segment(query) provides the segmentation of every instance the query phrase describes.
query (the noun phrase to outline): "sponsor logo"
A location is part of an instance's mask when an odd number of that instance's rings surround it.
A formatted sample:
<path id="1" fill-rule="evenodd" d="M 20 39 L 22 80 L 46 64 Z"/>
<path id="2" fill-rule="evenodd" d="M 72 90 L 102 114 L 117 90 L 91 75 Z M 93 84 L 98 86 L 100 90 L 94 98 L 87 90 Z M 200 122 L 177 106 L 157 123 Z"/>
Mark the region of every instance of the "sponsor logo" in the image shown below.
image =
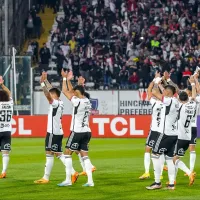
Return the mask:
<path id="1" fill-rule="evenodd" d="M 91 104 L 92 108 L 92 114 L 99 114 L 98 107 L 99 104 L 98 99 L 90 99 Z"/>
<path id="2" fill-rule="evenodd" d="M 148 97 L 146 90 L 142 89 L 139 89 L 138 91 L 140 100 L 145 101 L 147 101 Z"/>
<path id="3" fill-rule="evenodd" d="M 79 145 L 78 143 L 73 143 L 71 146 L 71 148 L 76 149 L 78 149 Z"/>

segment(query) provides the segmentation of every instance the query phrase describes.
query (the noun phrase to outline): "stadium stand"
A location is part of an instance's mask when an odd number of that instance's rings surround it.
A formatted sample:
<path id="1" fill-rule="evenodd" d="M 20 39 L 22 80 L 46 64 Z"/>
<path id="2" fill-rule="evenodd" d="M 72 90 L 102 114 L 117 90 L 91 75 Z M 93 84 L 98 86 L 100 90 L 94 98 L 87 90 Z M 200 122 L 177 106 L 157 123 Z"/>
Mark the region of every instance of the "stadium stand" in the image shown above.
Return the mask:
<path id="1" fill-rule="evenodd" d="M 166 69 L 171 75 L 171 79 L 182 88 L 186 87 L 187 83 L 186 78 L 190 73 L 194 72 L 200 61 L 200 51 L 199 47 L 200 35 L 199 31 L 200 25 L 200 2 L 193 0 L 174 1 L 170 0 L 95 0 L 88 1 L 83 0 L 63 0 L 62 6 L 59 9 L 46 44 L 50 51 L 51 55 L 50 61 L 45 68 L 42 64 L 35 72 L 35 90 L 39 90 L 38 78 L 42 70 L 46 70 L 50 76 L 53 85 L 60 85 L 60 69 L 73 70 L 74 76 L 74 82 L 76 82 L 78 76 L 82 75 L 87 80 L 86 89 L 131 89 L 146 88 L 148 84 L 152 79 L 156 70 L 159 70 L 162 74 Z"/>

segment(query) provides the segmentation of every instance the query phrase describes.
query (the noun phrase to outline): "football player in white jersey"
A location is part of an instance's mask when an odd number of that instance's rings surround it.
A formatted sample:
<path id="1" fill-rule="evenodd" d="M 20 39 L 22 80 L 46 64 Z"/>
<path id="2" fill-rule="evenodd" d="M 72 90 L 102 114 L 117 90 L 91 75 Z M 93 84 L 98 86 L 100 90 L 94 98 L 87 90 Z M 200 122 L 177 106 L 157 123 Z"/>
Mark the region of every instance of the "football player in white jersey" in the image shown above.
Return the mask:
<path id="1" fill-rule="evenodd" d="M 80 151 L 82 158 L 83 159 L 88 179 L 87 183 L 82 186 L 86 187 L 93 187 L 94 185 L 92 174 L 92 165 L 90 160 L 88 156 L 88 145 L 90 141 L 91 135 L 91 130 L 89 126 L 89 117 L 91 109 L 91 104 L 88 98 L 85 97 L 85 91 L 83 86 L 79 85 L 73 88 L 73 91 L 69 91 L 67 87 L 68 83 L 70 84 L 70 80 L 69 79 L 68 74 L 63 71 L 62 70 L 63 82 L 63 88 L 62 90 L 64 95 L 72 102 L 73 110 L 70 131 L 71 129 L 71 133 L 68 139 L 66 146 L 65 154 L 66 160 L 66 180 L 59 184 L 57 185 L 61 187 L 65 186 L 69 186 L 72 184 L 71 181 L 72 158 L 71 156 L 74 151 Z"/>
<path id="2" fill-rule="evenodd" d="M 192 134 L 190 143 L 189 147 L 190 155 L 190 171 L 194 172 L 194 168 L 196 159 L 196 151 L 195 151 L 197 136 L 197 117 L 200 113 L 200 89 L 198 79 L 198 73 L 197 73 L 195 74 L 194 75 L 195 83 L 197 94 L 195 101 L 196 101 L 196 110 L 194 118 L 192 120 L 191 124 L 191 128 Z M 186 90 L 187 93 L 189 97 L 190 99 L 192 95 L 192 89 L 193 88 L 189 87 Z M 185 176 L 188 176 L 186 173 Z"/>
<path id="3" fill-rule="evenodd" d="M 150 190 L 159 189 L 162 187 L 160 179 L 161 169 L 160 158 L 159 160 L 160 155 L 164 154 L 168 169 L 169 184 L 167 188 L 168 189 L 174 189 L 174 183 L 175 167 L 173 161 L 174 152 L 177 139 L 176 125 L 177 119 L 178 114 L 179 104 L 178 100 L 173 96 L 176 92 L 176 91 L 175 87 L 171 85 L 166 85 L 165 88 L 164 95 L 161 94 L 158 89 L 154 89 L 152 92 L 153 97 L 154 96 L 161 101 L 162 101 L 165 108 L 164 122 L 163 131 L 160 135 L 153 149 L 152 154 L 152 160 L 154 168 L 155 181 L 153 184 L 146 188 Z"/>
<path id="4" fill-rule="evenodd" d="M 176 175 L 179 168 L 185 172 L 189 177 L 189 185 L 191 185 L 194 183 L 195 175 L 196 175 L 194 172 L 187 168 L 183 161 L 180 160 L 181 157 L 183 157 L 190 144 L 192 136 L 191 126 L 192 124 L 192 120 L 195 114 L 196 110 L 196 101 L 195 103 L 196 95 L 195 81 L 192 75 L 189 80 L 191 84 L 192 88 L 192 97 L 190 101 L 189 97 L 185 90 L 179 93 L 179 97 L 180 105 L 178 118 L 177 125 L 178 140 L 176 146 L 174 161 L 176 170 Z"/>
<path id="5" fill-rule="evenodd" d="M 49 180 L 51 172 L 53 167 L 54 161 L 54 155 L 61 160 L 64 165 L 65 165 L 65 158 L 62 152 L 62 146 L 63 132 L 61 120 L 62 118 L 64 106 L 62 101 L 60 100 L 60 96 L 61 92 L 59 89 L 55 88 L 52 87 L 49 83 L 47 79 L 47 73 L 43 72 L 41 78 L 41 86 L 46 97 L 49 103 L 49 109 L 47 127 L 47 133 L 45 141 L 46 159 L 45 170 L 43 178 L 42 178 L 38 180 L 34 181 L 34 183 L 39 184 L 44 184 L 49 183 Z"/>
<path id="6" fill-rule="evenodd" d="M 2 153 L 2 161 L 3 167 L 2 171 L 0 175 L 0 179 L 2 178 L 6 178 L 6 173 L 9 162 L 9 153 L 11 149 L 11 136 L 12 126 L 11 122 L 13 113 L 13 101 L 11 98 L 11 94 L 8 88 L 4 85 L 4 81 L 1 75 L 0 78 L 0 121 L 0 150 Z"/>
<path id="7" fill-rule="evenodd" d="M 152 90 L 154 86 L 155 81 L 156 81 L 157 75 L 156 75 L 155 79 L 150 84 L 147 91 L 148 93 L 148 97 L 152 106 L 152 117 L 150 131 L 146 141 L 145 153 L 144 157 L 144 161 L 145 173 L 141 176 L 138 178 L 142 180 L 149 178 L 150 176 L 149 170 L 150 166 L 150 154 L 152 150 L 153 146 L 154 147 L 159 136 L 163 131 L 164 122 L 164 118 L 162 116 L 166 115 L 165 114 L 165 107 L 161 101 L 156 99 L 155 97 L 152 97 Z M 163 161 L 161 160 L 161 165 L 165 166 L 164 165 L 164 159 Z M 165 157 L 162 155 L 161 154 L 160 159 L 163 159 Z M 161 171 L 161 180 L 162 178 L 162 169 Z"/>

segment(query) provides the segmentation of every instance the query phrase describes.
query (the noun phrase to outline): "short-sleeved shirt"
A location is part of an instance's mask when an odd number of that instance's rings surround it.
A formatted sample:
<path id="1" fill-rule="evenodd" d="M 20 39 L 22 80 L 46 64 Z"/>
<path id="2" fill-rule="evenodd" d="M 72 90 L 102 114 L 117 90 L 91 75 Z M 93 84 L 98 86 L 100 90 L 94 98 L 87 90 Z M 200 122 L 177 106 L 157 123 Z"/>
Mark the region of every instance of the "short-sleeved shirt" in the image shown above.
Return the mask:
<path id="1" fill-rule="evenodd" d="M 163 133 L 164 125 L 164 117 L 163 117 L 165 114 L 165 107 L 161 101 L 154 99 L 156 98 L 152 98 L 151 97 L 150 102 L 152 106 L 152 115 L 151 126 L 151 130 L 154 131 L 161 133 Z"/>
<path id="2" fill-rule="evenodd" d="M 170 136 L 177 136 L 177 122 L 179 107 L 179 103 L 177 98 L 173 97 L 163 97 L 163 99 L 162 101 L 165 107 L 165 115 L 163 116 L 164 118 L 164 134 Z"/>
<path id="3" fill-rule="evenodd" d="M 71 124 L 70 131 L 78 133 L 91 132 L 91 130 L 89 124 L 89 118 L 91 111 L 91 104 L 89 99 L 87 98 L 78 98 L 75 96 L 73 96 L 71 100 L 73 106 L 73 110 Z"/>
<path id="4" fill-rule="evenodd" d="M 179 113 L 177 127 L 178 139 L 182 140 L 186 140 L 190 141 L 191 139 L 191 130 L 192 120 L 195 114 L 196 106 L 196 102 L 191 100 L 191 101 L 188 102 L 184 104 L 180 103 Z"/>
<path id="5" fill-rule="evenodd" d="M 198 95 L 195 100 L 196 102 L 196 111 L 191 123 L 192 128 L 193 127 L 197 127 L 197 116 L 200 115 L 200 95 Z"/>
<path id="6" fill-rule="evenodd" d="M 61 120 L 62 118 L 64 107 L 63 101 L 59 100 L 55 100 L 55 98 L 52 103 L 50 103 L 49 111 L 48 113 L 48 117 L 47 132 L 55 135 L 63 135 L 63 132 Z"/>
<path id="7" fill-rule="evenodd" d="M 0 102 L 0 132 L 10 132 L 12 129 L 12 124 L 11 122 L 13 114 L 13 101 L 10 97 L 10 100 L 6 102 Z"/>

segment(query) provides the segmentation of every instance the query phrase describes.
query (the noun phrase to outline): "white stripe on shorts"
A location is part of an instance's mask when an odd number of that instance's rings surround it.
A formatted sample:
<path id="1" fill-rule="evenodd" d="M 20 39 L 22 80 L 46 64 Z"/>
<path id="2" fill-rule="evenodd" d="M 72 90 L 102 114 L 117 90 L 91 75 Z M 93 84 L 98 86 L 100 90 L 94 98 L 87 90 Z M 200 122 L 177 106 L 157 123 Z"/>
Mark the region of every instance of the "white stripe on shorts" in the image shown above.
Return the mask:
<path id="1" fill-rule="evenodd" d="M 72 132 L 70 136 L 68 141 L 67 146 L 70 147 L 75 134 L 75 132 Z"/>
<path id="2" fill-rule="evenodd" d="M 49 139 L 48 144 L 48 148 L 51 148 L 52 144 L 53 134 L 51 133 L 49 133 Z"/>
<path id="3" fill-rule="evenodd" d="M 155 145 L 155 148 L 152 150 L 155 152 L 157 152 L 160 144 L 163 138 L 164 134 L 160 134 L 160 135 Z"/>

